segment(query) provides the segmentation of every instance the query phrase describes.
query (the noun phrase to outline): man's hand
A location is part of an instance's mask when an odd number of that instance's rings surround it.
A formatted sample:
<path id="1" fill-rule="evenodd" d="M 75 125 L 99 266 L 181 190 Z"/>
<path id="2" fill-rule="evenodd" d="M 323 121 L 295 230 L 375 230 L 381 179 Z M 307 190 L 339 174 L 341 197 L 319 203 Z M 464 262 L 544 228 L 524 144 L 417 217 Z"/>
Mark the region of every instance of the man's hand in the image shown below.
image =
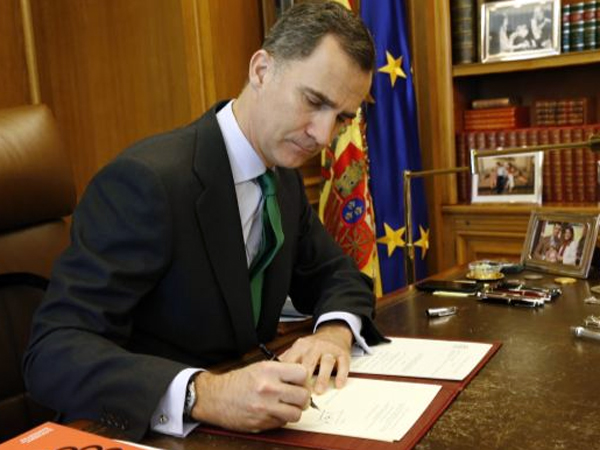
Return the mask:
<path id="1" fill-rule="evenodd" d="M 305 367 L 309 375 L 313 374 L 318 364 L 319 368 L 318 374 L 314 389 L 317 394 L 321 394 L 327 390 L 333 370 L 336 369 L 335 382 L 336 389 L 342 388 L 346 383 L 349 370 L 350 354 L 353 337 L 351 330 L 345 323 L 335 322 L 327 322 L 320 325 L 315 334 L 298 339 L 288 350 L 281 355 L 280 359 L 287 362 L 300 363 Z"/>
<path id="2" fill-rule="evenodd" d="M 196 377 L 195 383 L 198 400 L 192 411 L 192 418 L 201 422 L 208 423 L 232 430 L 250 432 L 258 432 L 263 430 L 281 427 L 288 422 L 296 422 L 300 419 L 302 411 L 308 407 L 310 400 L 310 391 L 307 386 L 308 376 L 306 369 L 302 365 L 269 361 L 265 361 L 223 374 L 213 374 L 209 372 L 200 372 Z"/>

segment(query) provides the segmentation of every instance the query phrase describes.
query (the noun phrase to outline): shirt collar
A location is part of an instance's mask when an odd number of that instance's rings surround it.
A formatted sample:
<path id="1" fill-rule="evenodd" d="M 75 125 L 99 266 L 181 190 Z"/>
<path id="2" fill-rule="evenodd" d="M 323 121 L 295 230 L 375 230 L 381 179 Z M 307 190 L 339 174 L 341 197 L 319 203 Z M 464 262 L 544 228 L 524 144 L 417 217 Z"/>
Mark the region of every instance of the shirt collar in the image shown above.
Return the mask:
<path id="1" fill-rule="evenodd" d="M 235 184 L 239 184 L 256 178 L 266 171 L 266 167 L 240 128 L 233 112 L 232 106 L 234 101 L 233 99 L 216 114 L 217 120 L 223 136 Z"/>

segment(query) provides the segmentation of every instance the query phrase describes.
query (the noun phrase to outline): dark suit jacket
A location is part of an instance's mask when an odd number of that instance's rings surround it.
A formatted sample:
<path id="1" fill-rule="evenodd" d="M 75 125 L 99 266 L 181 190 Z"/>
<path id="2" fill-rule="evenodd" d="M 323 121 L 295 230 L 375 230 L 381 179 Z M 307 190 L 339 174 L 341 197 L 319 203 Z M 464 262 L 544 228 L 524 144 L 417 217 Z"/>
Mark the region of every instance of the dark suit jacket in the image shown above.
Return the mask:
<path id="1" fill-rule="evenodd" d="M 277 169 L 279 184 L 278 199 L 281 210 L 285 241 L 265 275 L 263 303 L 258 328 L 253 325 L 248 269 L 232 174 L 222 136 L 215 117 L 217 107 L 187 127 L 147 139 L 126 150 L 100 172 L 89 185 L 73 217 L 72 243 L 55 265 L 46 298 L 35 317 L 32 338 L 23 364 L 27 386 L 36 399 L 60 412 L 64 421 L 82 418 L 100 420 L 124 429 L 131 438 L 140 438 L 146 430 L 155 407 L 176 374 L 187 366 L 204 367 L 237 357 L 275 336 L 279 313 L 288 292 L 299 310 L 319 315 L 341 309 L 362 316 L 365 338 L 373 343 L 380 338 L 371 321 L 374 301 L 369 282 L 360 275 L 351 259 L 345 256 L 320 224 L 305 196 L 302 180 L 296 170 Z"/>

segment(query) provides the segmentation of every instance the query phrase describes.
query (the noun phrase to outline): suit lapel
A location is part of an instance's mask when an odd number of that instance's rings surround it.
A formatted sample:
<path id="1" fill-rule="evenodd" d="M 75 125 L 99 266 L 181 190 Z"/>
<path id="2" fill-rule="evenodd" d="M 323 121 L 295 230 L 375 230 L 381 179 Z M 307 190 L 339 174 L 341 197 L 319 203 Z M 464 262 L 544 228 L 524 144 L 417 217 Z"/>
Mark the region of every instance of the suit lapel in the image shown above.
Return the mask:
<path id="1" fill-rule="evenodd" d="M 248 270 L 234 184 L 225 146 L 215 114 L 220 104 L 197 122 L 196 145 L 193 164 L 194 170 L 203 188 L 203 192 L 196 201 L 196 213 L 201 231 L 215 275 L 228 307 L 236 337 L 237 346 L 241 354 L 258 343 L 252 317 Z"/>

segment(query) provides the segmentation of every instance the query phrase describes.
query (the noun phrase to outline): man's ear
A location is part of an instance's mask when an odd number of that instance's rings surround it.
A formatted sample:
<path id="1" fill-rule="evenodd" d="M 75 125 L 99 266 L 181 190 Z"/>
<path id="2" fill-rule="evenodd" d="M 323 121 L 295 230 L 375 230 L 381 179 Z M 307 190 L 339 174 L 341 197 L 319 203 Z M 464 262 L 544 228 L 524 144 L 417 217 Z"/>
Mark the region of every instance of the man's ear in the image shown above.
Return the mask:
<path id="1" fill-rule="evenodd" d="M 264 83 L 265 77 L 274 64 L 274 59 L 266 50 L 260 49 L 254 53 L 250 60 L 249 67 L 249 83 L 253 89 L 259 89 Z"/>

